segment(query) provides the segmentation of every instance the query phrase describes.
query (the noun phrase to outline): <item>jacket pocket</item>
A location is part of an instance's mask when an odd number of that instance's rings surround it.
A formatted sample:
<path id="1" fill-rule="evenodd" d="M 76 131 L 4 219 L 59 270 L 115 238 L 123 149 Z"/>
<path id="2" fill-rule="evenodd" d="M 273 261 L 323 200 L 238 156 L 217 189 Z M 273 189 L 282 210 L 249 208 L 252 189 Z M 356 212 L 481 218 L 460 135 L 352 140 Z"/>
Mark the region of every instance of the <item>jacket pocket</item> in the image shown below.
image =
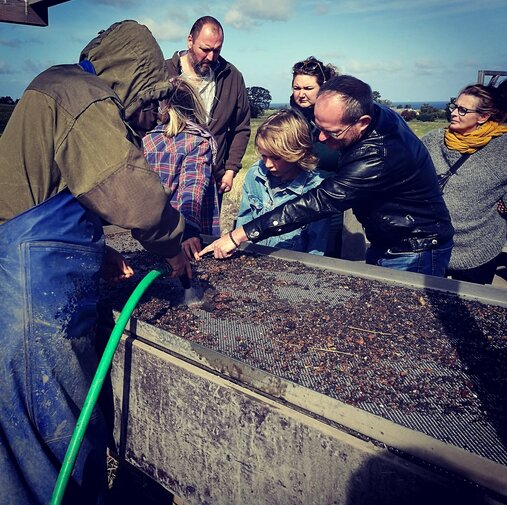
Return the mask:
<path id="1" fill-rule="evenodd" d="M 70 244 L 59 242 L 34 241 L 22 244 L 25 265 L 24 276 L 26 298 L 25 303 L 26 309 L 25 346 L 30 408 L 33 421 L 46 442 L 55 442 L 70 435 L 85 398 L 97 364 L 95 337 L 100 266 L 102 261 L 102 253 L 96 246 Z"/>
<path id="2" fill-rule="evenodd" d="M 260 199 L 255 196 L 249 195 L 248 200 L 252 215 L 255 217 L 261 215 L 266 212 L 264 202 Z"/>

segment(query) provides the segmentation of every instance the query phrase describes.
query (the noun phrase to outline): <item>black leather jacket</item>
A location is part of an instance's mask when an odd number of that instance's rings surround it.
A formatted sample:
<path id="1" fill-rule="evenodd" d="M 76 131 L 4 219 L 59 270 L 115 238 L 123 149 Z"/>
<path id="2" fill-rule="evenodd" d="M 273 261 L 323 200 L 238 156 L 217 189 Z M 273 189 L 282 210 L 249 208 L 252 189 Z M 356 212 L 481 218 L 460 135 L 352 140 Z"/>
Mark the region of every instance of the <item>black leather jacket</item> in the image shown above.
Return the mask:
<path id="1" fill-rule="evenodd" d="M 434 166 L 426 149 L 400 116 L 386 107 L 375 104 L 374 118 L 362 138 L 342 151 L 341 164 L 335 176 L 325 179 L 321 185 L 244 225 L 248 239 L 254 242 L 295 229 L 303 225 L 336 212 L 352 208 L 356 216 L 363 226 L 368 239 L 373 245 L 397 251 L 419 251 L 432 248 L 452 238 L 454 230 L 438 184 Z"/>

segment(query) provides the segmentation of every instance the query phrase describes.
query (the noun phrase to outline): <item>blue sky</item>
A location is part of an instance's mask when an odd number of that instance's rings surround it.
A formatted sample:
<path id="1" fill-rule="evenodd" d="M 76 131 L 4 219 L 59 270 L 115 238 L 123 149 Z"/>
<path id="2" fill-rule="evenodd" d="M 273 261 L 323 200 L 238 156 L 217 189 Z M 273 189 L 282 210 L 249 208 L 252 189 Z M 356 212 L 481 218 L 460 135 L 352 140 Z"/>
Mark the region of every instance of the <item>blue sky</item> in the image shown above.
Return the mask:
<path id="1" fill-rule="evenodd" d="M 341 73 L 351 74 L 367 82 L 385 98 L 394 101 L 444 101 L 468 84 L 476 81 L 478 69 L 507 70 L 507 45 L 505 35 L 507 23 L 507 0 L 302 0 L 241 0 L 204 2 L 197 0 L 176 1 L 168 0 L 71 0 L 49 9 L 49 27 L 39 27 L 0 23 L 0 96 L 19 98 L 33 77 L 50 65 L 77 61 L 80 51 L 99 31 L 122 19 L 134 19 L 148 26 L 159 42 L 166 57 L 170 58 L 175 51 L 186 47 L 186 37 L 193 22 L 202 15 L 209 14 L 219 19 L 224 26 L 225 38 L 222 55 L 242 70 L 247 86 L 262 86 L 270 91 L 274 102 L 287 102 L 290 92 L 291 68 L 294 63 L 311 55 L 337 66 Z"/>

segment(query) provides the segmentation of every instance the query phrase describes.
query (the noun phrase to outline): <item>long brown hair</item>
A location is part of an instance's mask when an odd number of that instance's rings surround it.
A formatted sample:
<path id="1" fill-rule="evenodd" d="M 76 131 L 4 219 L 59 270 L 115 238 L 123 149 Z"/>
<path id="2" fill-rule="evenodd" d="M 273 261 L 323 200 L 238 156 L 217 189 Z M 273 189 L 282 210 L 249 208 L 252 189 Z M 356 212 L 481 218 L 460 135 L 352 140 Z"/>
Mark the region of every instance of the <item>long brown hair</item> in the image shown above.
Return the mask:
<path id="1" fill-rule="evenodd" d="M 191 121 L 202 127 L 206 127 L 206 121 L 207 115 L 201 99 L 198 93 L 192 85 L 182 77 L 174 77 L 170 81 L 173 85 L 172 89 L 169 93 L 167 98 L 161 103 L 161 108 L 159 116 L 159 122 L 168 126 L 164 129 L 165 136 L 172 137 L 183 131 L 187 125 L 187 121 Z"/>

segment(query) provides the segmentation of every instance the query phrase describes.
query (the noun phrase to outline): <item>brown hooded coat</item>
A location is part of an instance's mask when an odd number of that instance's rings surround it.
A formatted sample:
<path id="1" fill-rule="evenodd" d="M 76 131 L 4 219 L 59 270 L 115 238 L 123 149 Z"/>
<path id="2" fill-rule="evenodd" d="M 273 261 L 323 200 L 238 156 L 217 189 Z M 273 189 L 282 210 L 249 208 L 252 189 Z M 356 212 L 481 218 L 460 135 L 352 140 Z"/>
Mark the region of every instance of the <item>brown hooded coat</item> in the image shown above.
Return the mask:
<path id="1" fill-rule="evenodd" d="M 68 188 L 79 201 L 109 223 L 129 229 L 147 250 L 168 257 L 178 254 L 184 225 L 184 218 L 171 207 L 157 174 L 151 170 L 139 148 L 140 140 L 126 121 L 134 119 L 141 108 L 156 99 L 163 98 L 171 86 L 165 79 L 163 54 L 148 28 L 133 21 L 124 21 L 115 24 L 92 40 L 83 51 L 80 60 L 88 59 L 93 65 L 97 75 L 85 72 L 79 65 L 62 65 L 51 67 L 33 80 L 17 105 L 0 141 L 0 224 Z"/>

